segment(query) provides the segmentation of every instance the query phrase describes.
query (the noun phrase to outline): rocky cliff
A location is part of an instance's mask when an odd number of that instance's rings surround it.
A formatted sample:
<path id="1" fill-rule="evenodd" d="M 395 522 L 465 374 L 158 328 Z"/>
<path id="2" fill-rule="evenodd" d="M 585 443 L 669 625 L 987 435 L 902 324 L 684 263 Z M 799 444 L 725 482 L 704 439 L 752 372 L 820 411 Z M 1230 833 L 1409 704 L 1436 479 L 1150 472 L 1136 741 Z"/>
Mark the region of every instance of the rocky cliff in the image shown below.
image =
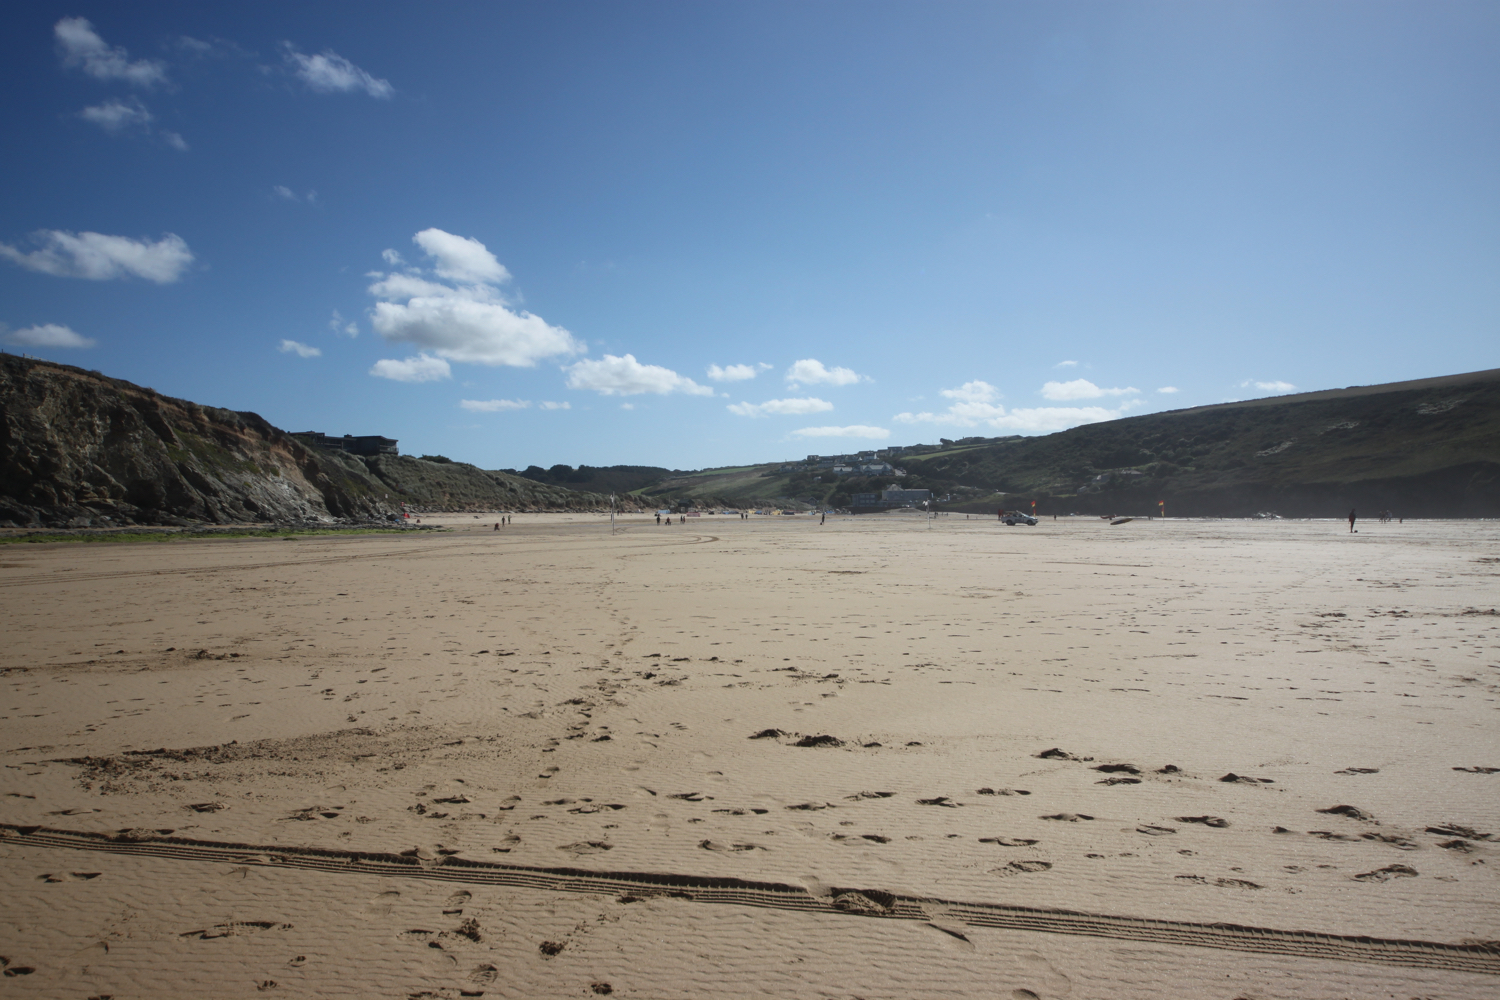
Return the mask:
<path id="1" fill-rule="evenodd" d="M 436 463 L 396 456 L 367 459 L 309 446 L 254 414 L 205 406 L 83 369 L 12 355 L 0 355 L 0 526 L 64 527 L 242 522 L 313 523 L 388 521 L 398 519 L 402 503 L 425 510 L 579 510 L 606 507 L 608 498 L 543 485 L 457 463 Z"/>

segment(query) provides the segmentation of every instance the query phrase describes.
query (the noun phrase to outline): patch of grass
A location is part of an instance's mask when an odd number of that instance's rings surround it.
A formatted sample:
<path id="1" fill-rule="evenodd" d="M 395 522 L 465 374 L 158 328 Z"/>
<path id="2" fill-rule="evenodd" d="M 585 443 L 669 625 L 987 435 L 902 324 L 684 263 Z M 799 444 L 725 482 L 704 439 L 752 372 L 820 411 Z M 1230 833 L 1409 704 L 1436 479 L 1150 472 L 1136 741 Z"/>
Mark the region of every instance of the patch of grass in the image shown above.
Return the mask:
<path id="1" fill-rule="evenodd" d="M 292 539 L 303 537 L 394 534 L 413 531 L 438 530 L 437 526 L 390 527 L 376 527 L 265 529 L 245 528 L 206 529 L 177 528 L 110 530 L 84 529 L 0 534 L 0 544 L 39 543 L 104 543 L 159 542 L 231 538 Z"/>

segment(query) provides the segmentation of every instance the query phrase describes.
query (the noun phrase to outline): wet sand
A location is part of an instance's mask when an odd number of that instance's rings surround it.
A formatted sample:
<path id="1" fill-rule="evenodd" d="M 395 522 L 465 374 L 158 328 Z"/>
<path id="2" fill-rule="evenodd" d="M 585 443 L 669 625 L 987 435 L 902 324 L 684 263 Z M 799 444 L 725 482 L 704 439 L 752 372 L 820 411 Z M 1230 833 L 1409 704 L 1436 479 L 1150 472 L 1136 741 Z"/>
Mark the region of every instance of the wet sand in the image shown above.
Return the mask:
<path id="1" fill-rule="evenodd" d="M 548 515 L 518 515 L 507 529 L 467 515 L 422 519 L 454 530 L 410 535 L 0 547 L 5 645 L 0 662 L 0 953 L 4 996 L 777 997 L 1491 997 L 1500 991 L 1500 940 L 1500 523 L 1363 523 L 1355 536 L 1340 522 L 1048 521 L 1010 528 L 981 519 L 705 517 L 663 527 L 642 516 Z"/>

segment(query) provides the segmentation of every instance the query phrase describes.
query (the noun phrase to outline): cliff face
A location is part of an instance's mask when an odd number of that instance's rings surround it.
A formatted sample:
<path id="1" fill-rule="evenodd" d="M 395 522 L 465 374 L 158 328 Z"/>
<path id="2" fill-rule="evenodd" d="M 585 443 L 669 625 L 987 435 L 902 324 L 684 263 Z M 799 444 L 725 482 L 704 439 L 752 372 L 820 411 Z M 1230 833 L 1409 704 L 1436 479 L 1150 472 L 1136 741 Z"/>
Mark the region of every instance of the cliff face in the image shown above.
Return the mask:
<path id="1" fill-rule="evenodd" d="M 79 368 L 0 354 L 0 525 L 61 527 L 242 522 L 315 523 L 386 521 L 398 519 L 402 502 L 428 509 L 589 509 L 607 505 L 607 499 L 482 472 L 471 466 L 394 457 L 366 459 L 310 447 L 255 414 L 203 406 Z"/>

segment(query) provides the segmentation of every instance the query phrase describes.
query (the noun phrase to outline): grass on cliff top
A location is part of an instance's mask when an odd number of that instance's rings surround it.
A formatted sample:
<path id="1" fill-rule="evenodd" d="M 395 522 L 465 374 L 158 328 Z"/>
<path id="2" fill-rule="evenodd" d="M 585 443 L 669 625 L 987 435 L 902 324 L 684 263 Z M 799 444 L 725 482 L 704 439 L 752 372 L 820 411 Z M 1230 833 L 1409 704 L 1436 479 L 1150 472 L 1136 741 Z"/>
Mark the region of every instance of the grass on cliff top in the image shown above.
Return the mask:
<path id="1" fill-rule="evenodd" d="M 294 539 L 298 537 L 394 534 L 416 531 L 439 530 L 435 525 L 408 528 L 358 527 L 343 528 L 273 529 L 234 528 L 224 529 L 183 529 L 179 528 L 110 530 L 86 529 L 0 533 L 0 544 L 39 543 L 102 543 L 155 542 L 233 538 Z"/>

